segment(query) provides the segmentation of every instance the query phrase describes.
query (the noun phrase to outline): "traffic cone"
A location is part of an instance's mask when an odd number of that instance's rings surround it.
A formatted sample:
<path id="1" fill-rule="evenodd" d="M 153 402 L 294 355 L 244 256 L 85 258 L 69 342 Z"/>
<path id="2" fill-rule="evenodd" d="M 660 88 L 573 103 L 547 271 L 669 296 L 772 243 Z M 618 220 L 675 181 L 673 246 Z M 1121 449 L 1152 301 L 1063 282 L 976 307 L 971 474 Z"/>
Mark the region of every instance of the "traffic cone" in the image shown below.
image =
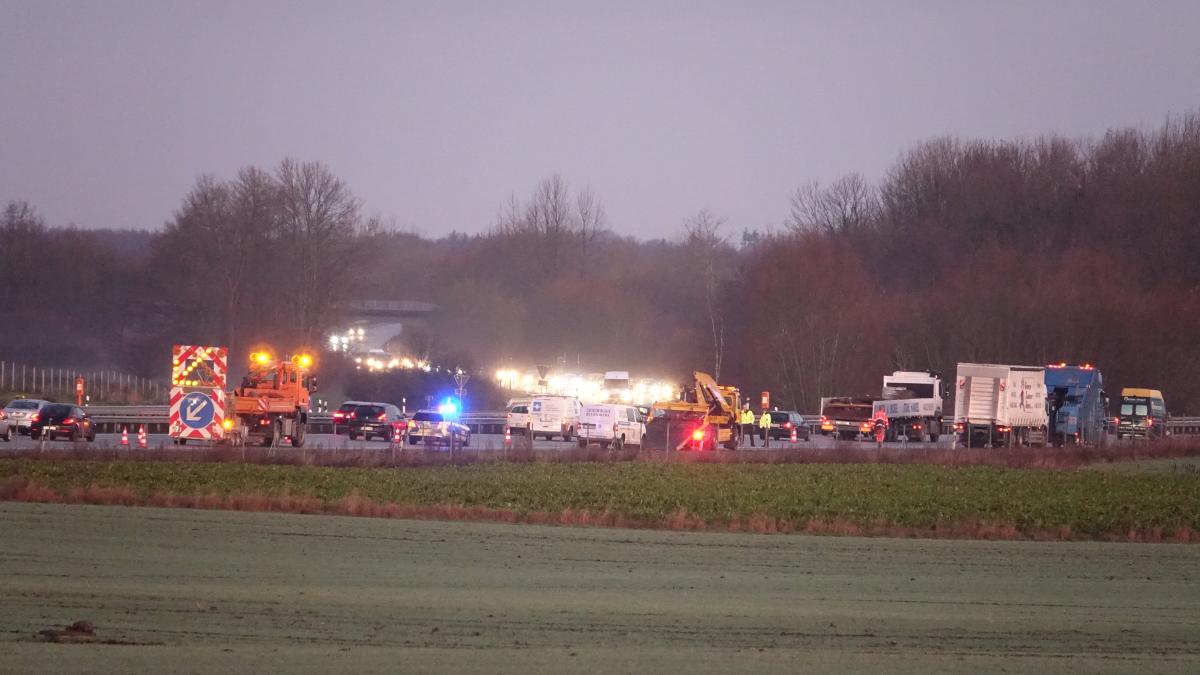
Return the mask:
<path id="1" fill-rule="evenodd" d="M 120 446 L 127 448 L 129 446 L 128 427 L 127 425 L 122 427 Z"/>
<path id="2" fill-rule="evenodd" d="M 797 428 L 793 425 L 791 431 L 790 440 L 792 444 L 798 442 L 798 437 Z"/>
<path id="3" fill-rule="evenodd" d="M 393 425 L 393 431 L 392 442 L 395 444 L 402 444 L 402 436 L 401 427 L 397 425 Z"/>
<path id="4" fill-rule="evenodd" d="M 511 428 L 506 426 L 504 434 L 504 442 L 506 445 L 511 444 L 512 440 L 511 432 Z"/>
<path id="5" fill-rule="evenodd" d="M 138 448 L 144 449 L 148 447 L 148 438 L 146 428 L 144 424 L 140 426 L 137 437 Z"/>

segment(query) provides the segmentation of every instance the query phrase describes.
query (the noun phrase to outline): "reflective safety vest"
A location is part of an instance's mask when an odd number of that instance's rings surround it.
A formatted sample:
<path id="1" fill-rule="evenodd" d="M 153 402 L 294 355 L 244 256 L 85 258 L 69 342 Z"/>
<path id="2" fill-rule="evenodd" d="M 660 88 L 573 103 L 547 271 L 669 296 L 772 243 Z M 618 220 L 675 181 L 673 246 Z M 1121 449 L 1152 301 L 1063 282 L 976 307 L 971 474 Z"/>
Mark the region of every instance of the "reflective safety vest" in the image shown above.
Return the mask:
<path id="1" fill-rule="evenodd" d="M 744 425 L 753 425 L 755 421 L 755 415 L 751 410 L 747 409 L 742 411 L 740 423 Z"/>
<path id="2" fill-rule="evenodd" d="M 759 420 L 759 426 L 763 429 L 769 429 L 771 425 L 771 417 L 768 412 L 764 412 Z"/>

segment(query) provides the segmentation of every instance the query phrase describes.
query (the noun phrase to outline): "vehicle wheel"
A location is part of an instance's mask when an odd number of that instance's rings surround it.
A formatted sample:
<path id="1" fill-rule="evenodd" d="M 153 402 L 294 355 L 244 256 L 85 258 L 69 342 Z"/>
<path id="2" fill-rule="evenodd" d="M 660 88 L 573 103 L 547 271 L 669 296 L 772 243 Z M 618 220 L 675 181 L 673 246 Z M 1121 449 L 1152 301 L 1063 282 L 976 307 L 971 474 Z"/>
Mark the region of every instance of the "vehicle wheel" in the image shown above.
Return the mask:
<path id="1" fill-rule="evenodd" d="M 3 440 L 6 442 L 12 442 L 14 437 L 13 429 L 11 425 L 6 430 L 5 435 L 4 433 Z"/>
<path id="2" fill-rule="evenodd" d="M 85 439 L 89 442 L 94 442 L 96 437 L 96 433 L 94 427 L 91 432 Z"/>
<path id="3" fill-rule="evenodd" d="M 357 440 L 358 436 L 359 435 L 355 432 L 351 431 L 348 435 L 350 440 L 353 441 Z"/>
<path id="4" fill-rule="evenodd" d="M 469 434 L 464 437 L 461 447 L 465 448 L 469 447 L 470 443 L 470 436 Z"/>
<path id="5" fill-rule="evenodd" d="M 564 433 L 563 438 L 564 441 L 567 442 L 571 441 L 574 435 L 573 430 L 573 426 Z"/>
<path id="6" fill-rule="evenodd" d="M 298 422 L 296 433 L 291 436 L 291 445 L 295 448 L 301 448 L 304 444 L 306 432 L 304 424 Z"/>

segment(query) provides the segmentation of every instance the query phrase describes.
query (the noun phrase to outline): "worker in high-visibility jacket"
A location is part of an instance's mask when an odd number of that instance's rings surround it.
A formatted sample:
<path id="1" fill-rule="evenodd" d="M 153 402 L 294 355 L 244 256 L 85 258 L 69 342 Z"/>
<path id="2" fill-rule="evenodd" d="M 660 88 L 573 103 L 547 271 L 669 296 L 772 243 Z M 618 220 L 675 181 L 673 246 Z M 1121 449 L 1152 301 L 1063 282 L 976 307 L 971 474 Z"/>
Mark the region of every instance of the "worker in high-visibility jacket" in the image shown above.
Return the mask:
<path id="1" fill-rule="evenodd" d="M 755 447 L 756 425 L 756 416 L 747 404 L 742 411 L 739 420 L 740 428 L 740 433 L 750 438 L 750 447 Z"/>
<path id="2" fill-rule="evenodd" d="M 769 447 L 771 420 L 770 413 L 764 409 L 763 413 L 759 420 L 759 424 L 760 430 L 764 444 L 764 448 Z"/>

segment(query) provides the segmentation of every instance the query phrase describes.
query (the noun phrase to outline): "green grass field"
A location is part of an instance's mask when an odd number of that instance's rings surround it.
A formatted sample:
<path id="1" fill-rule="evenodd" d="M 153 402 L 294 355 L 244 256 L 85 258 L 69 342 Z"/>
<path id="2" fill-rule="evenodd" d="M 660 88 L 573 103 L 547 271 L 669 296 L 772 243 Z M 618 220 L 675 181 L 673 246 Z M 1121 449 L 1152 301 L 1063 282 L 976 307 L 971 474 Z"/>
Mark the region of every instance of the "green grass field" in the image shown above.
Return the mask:
<path id="1" fill-rule="evenodd" d="M 766 672 L 1011 673 L 1114 672 L 1194 673 L 1200 670 L 1200 547 L 1099 542 L 947 541 L 845 537 L 773 537 L 745 534 L 627 530 L 72 505 L 0 503 L 0 574 L 4 590 L 0 627 L 0 672 L 148 672 L 697 673 Z M 94 622 L 95 641 L 69 644 L 45 642 L 39 633 L 80 620 Z"/>
<path id="2" fill-rule="evenodd" d="M 667 526 L 682 513 L 705 526 L 717 528 L 767 517 L 785 530 L 800 529 L 815 521 L 921 529 L 976 523 L 1004 525 L 1027 537 L 1061 530 L 1062 536 L 1090 538 L 1123 537 L 1131 532 L 1153 533 L 1152 540 L 1200 531 L 1200 475 L 1193 473 L 1133 473 L 1084 470 L 1060 471 L 914 465 L 791 465 L 616 463 L 496 464 L 398 469 L 328 468 L 220 463 L 124 462 L 0 460 L 0 497 L 13 500 L 16 486 L 32 484 L 64 496 L 91 488 L 122 488 L 137 504 L 154 495 L 292 497 L 331 503 L 351 498 L 381 505 L 478 507 L 520 514 L 606 513 L 636 525 Z"/>

